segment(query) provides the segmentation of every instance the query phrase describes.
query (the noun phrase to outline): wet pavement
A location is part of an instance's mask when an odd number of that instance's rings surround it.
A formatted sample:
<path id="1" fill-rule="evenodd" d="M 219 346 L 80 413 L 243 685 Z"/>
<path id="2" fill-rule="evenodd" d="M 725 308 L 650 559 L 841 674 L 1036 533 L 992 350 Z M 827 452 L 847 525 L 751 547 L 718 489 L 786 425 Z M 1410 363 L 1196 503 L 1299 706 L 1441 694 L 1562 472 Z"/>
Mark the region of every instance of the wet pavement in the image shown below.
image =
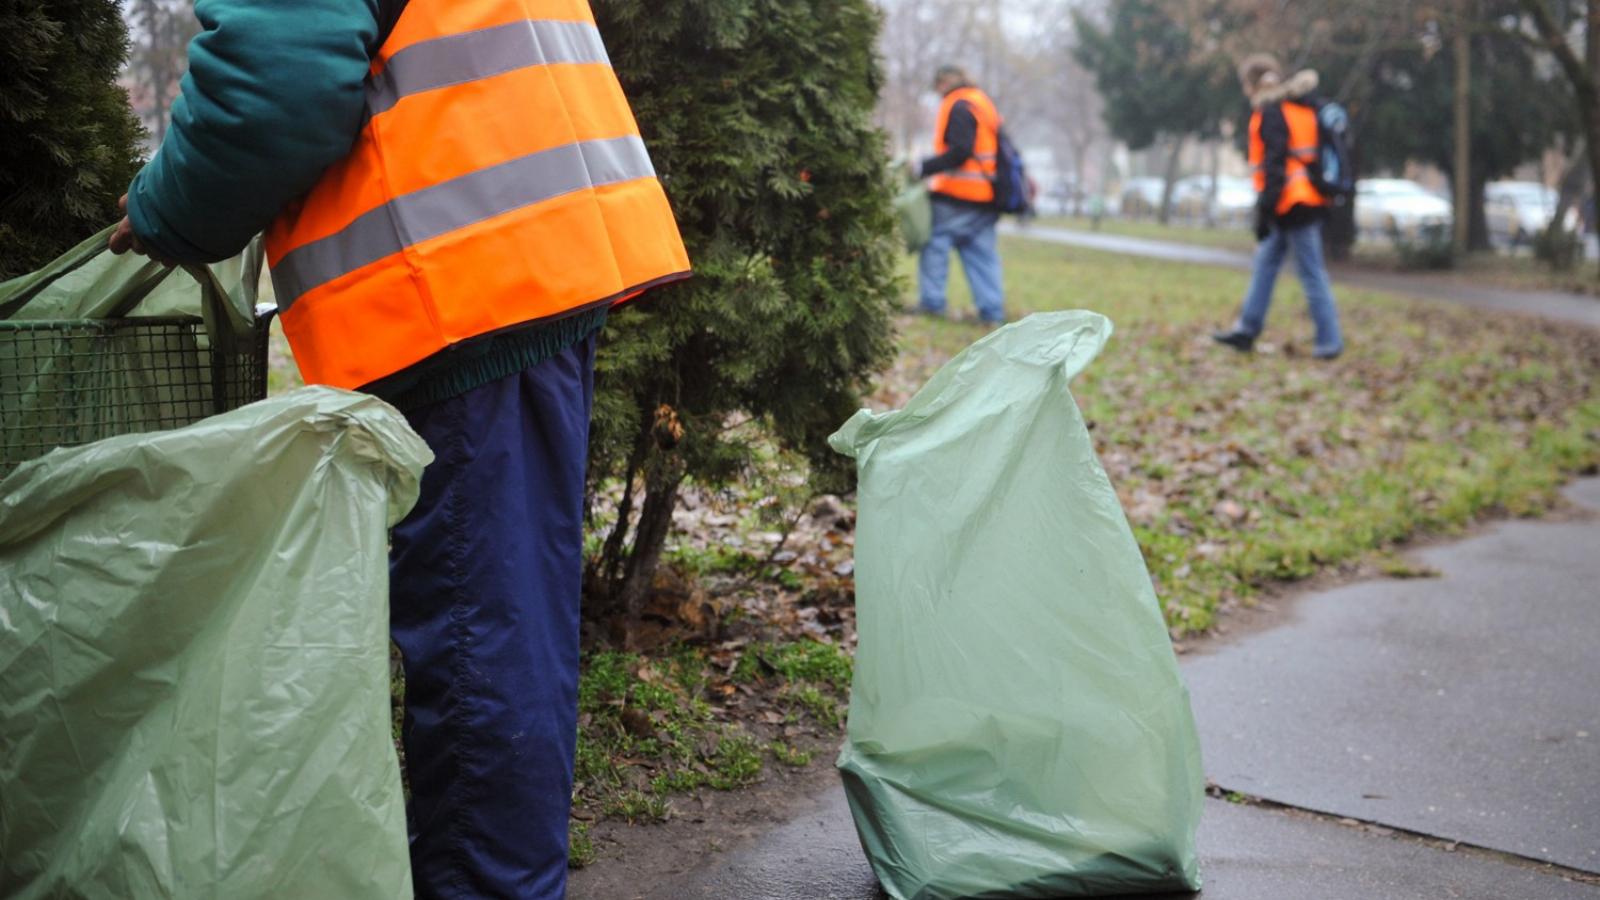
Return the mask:
<path id="1" fill-rule="evenodd" d="M 1205 900 L 1478 898 L 1485 900 L 1600 897 L 1600 851 L 1600 621 L 1600 479 L 1587 479 L 1567 492 L 1587 513 L 1563 520 L 1502 522 L 1471 538 L 1411 554 L 1417 561 L 1442 571 L 1441 578 L 1360 583 L 1300 598 L 1284 624 L 1183 659 L 1183 669 L 1193 696 L 1209 778 L 1225 789 L 1324 814 L 1208 799 L 1199 837 Z M 858 845 L 842 791 L 835 786 L 809 812 L 687 877 L 640 885 L 637 897 L 724 900 L 873 900 L 881 895 Z"/>
<path id="2" fill-rule="evenodd" d="M 1142 895 L 1142 900 L 1436 900 L 1443 897 L 1495 900 L 1598 900 L 1600 887 L 1570 881 L 1559 874 L 1489 854 L 1460 849 L 1449 851 L 1400 835 L 1388 835 L 1284 811 L 1208 800 L 1199 836 L 1204 886 L 1199 894 Z M 819 809 L 774 832 L 760 842 L 722 860 L 714 869 L 652 887 L 637 895 L 642 900 L 875 900 L 885 897 L 858 846 L 843 790 L 834 790 Z"/>
<path id="3" fill-rule="evenodd" d="M 1600 298 L 1550 291 L 1515 291 L 1431 277 L 1373 270 L 1349 266 L 1333 266 L 1332 273 L 1336 292 L 1340 286 L 1383 292 L 1495 311 L 1534 315 L 1600 328 Z M 1009 223 L 1002 225 L 1002 233 L 1040 241 L 1166 261 L 1219 266 L 1248 271 L 1253 263 L 1251 253 L 1159 240 L 1121 236 L 1036 225 L 1020 226 Z M 1280 278 L 1293 278 L 1292 265 L 1287 265 Z"/>
<path id="4" fill-rule="evenodd" d="M 1600 874 L 1600 522 L 1518 522 L 1500 523 L 1476 538 L 1411 554 L 1415 559 L 1443 573 L 1442 578 L 1359 583 L 1308 598 L 1296 607 L 1296 622 L 1184 664 L 1202 737 L 1207 775 L 1217 784 L 1279 802 L 1438 835 Z M 1600 481 L 1590 480 L 1573 488 L 1572 497 L 1600 510 Z"/>

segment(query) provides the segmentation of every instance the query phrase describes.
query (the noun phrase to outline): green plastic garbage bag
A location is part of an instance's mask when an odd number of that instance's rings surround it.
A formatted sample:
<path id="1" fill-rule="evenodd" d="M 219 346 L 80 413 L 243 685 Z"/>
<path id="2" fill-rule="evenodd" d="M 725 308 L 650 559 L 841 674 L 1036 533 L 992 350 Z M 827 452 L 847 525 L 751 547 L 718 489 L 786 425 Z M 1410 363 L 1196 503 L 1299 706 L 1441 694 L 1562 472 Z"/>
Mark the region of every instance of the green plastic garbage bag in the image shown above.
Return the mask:
<path id="1" fill-rule="evenodd" d="M 294 898 L 298 900 L 389 900 L 412 897 L 401 780 L 391 735 L 387 551 L 387 530 L 412 507 L 430 451 L 399 413 L 371 396 L 309 387 L 174 431 L 113 438 L 31 460 L 0 484 L 0 895 L 9 898 Z"/>
<path id="2" fill-rule="evenodd" d="M 838 762 L 863 847 L 882 885 L 893 898 L 1046 898 L 1199 888 L 1194 838 L 1204 796 L 1199 750 L 1189 702 L 1141 553 L 1067 386 L 1092 359 L 1112 333 L 1109 319 L 1082 311 L 1034 315 L 988 336 L 952 360 L 899 412 L 858 414 L 830 439 L 835 450 L 857 459 L 859 471 L 856 576 L 859 639 L 846 743 Z"/>
<path id="3" fill-rule="evenodd" d="M 915 182 L 906 187 L 895 199 L 894 206 L 898 218 L 901 234 L 908 252 L 913 253 L 919 252 L 931 240 L 932 226 L 932 204 L 928 189 L 920 182 Z"/>
<path id="4" fill-rule="evenodd" d="M 220 334 L 225 324 L 239 340 L 252 335 L 264 255 L 259 237 L 238 256 L 208 266 L 189 266 L 175 269 L 135 254 L 113 255 L 108 248 L 111 227 L 87 239 L 38 271 L 0 283 L 0 320 L 68 320 L 191 315 L 207 319 L 207 333 Z"/>

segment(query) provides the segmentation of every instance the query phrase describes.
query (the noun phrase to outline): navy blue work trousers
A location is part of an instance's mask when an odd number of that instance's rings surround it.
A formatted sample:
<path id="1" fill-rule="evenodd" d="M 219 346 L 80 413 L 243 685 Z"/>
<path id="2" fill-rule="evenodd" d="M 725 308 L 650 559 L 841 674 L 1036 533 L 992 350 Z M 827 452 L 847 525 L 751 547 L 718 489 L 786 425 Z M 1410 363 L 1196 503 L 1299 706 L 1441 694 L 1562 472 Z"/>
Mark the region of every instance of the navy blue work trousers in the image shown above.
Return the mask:
<path id="1" fill-rule="evenodd" d="M 566 887 L 567 838 L 576 738 L 584 479 L 593 385 L 594 337 L 533 367 L 407 415 L 437 457 L 424 473 L 418 505 L 391 533 L 391 632 L 404 657 L 406 704 L 403 740 L 411 789 L 409 816 L 414 880 L 418 899 L 525 900 L 562 898 Z"/>

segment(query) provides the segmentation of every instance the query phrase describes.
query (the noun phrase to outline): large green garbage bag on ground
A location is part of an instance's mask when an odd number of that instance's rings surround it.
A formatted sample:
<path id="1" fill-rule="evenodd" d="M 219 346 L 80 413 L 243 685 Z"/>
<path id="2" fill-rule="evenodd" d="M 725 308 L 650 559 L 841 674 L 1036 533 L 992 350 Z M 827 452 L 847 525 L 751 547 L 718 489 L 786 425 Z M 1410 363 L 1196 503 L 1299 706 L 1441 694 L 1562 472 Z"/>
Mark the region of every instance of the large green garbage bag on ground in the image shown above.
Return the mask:
<path id="1" fill-rule="evenodd" d="M 412 897 L 401 777 L 391 736 L 387 551 L 387 530 L 412 507 L 430 452 L 400 414 L 374 397 L 309 387 L 174 431 L 119 437 L 53 453 L 22 465 L 0 485 L 0 896 L 8 898 L 294 898 L 298 900 L 390 900 Z"/>
<path id="2" fill-rule="evenodd" d="M 1067 385 L 1092 360 L 1112 332 L 1109 319 L 1086 311 L 1034 315 L 984 338 L 950 362 L 900 412 L 858 414 L 830 439 L 834 448 L 857 459 L 859 470 L 856 577 L 859 638 L 846 744 L 838 762 L 864 850 L 884 887 L 893 898 L 1038 898 L 1195 889 L 1199 884 L 1194 838 L 1204 796 L 1199 751 L 1189 701 L 1141 553 Z"/>

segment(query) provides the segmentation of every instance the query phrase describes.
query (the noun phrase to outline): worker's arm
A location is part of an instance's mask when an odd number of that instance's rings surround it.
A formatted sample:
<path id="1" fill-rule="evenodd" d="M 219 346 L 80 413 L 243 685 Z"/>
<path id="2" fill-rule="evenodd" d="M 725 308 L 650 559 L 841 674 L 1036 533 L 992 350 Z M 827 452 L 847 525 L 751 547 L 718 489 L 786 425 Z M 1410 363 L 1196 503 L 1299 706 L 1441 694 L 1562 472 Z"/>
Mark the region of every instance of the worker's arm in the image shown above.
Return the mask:
<path id="1" fill-rule="evenodd" d="M 955 103 L 952 107 L 944 137 L 947 149 L 944 153 L 925 159 L 921 165 L 920 176 L 924 178 L 959 168 L 973 156 L 978 127 L 978 123 L 969 103 L 963 100 Z"/>
<path id="2" fill-rule="evenodd" d="M 137 244 L 153 256 L 180 263 L 213 262 L 236 254 L 290 202 L 308 190 L 327 167 L 347 154 L 360 128 L 364 107 L 364 80 L 380 34 L 380 0 L 198 0 L 195 10 L 203 29 L 189 47 L 189 68 L 173 107 L 170 127 L 156 156 L 137 174 L 128 192 L 127 213 Z"/>

